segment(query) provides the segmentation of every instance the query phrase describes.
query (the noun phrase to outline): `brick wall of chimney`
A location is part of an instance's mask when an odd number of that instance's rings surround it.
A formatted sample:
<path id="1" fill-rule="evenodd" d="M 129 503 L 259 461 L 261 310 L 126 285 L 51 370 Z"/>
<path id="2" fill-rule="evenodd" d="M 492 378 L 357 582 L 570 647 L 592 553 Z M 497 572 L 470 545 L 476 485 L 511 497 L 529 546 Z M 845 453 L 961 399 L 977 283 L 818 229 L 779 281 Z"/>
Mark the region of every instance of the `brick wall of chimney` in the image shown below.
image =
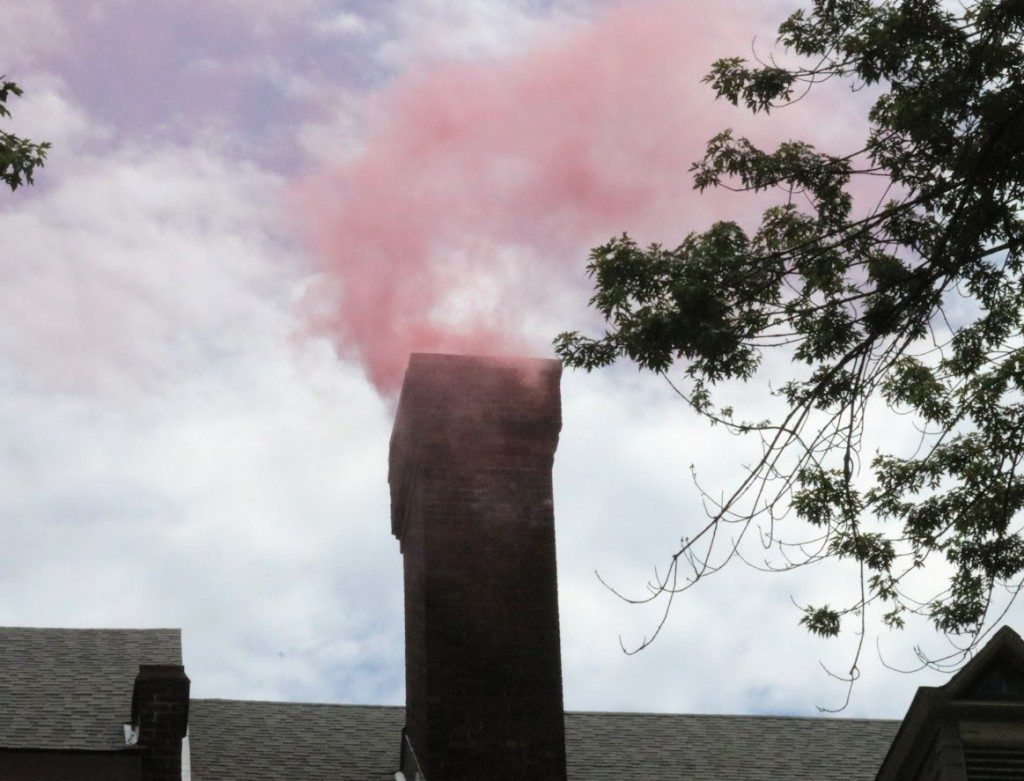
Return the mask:
<path id="1" fill-rule="evenodd" d="M 404 555 L 406 620 L 407 736 L 427 779 L 565 779 L 565 752 L 551 468 L 561 423 L 559 389 L 560 366 L 556 361 L 487 359 L 461 356 L 413 355 L 407 372 L 392 437 L 390 476 L 394 530 Z"/>
<path id="2" fill-rule="evenodd" d="M 181 665 L 141 665 L 134 686 L 132 709 L 132 723 L 138 730 L 138 745 L 144 748 L 142 763 L 142 781 L 180 781 L 182 769 L 182 740 L 187 732 L 190 682 Z"/>

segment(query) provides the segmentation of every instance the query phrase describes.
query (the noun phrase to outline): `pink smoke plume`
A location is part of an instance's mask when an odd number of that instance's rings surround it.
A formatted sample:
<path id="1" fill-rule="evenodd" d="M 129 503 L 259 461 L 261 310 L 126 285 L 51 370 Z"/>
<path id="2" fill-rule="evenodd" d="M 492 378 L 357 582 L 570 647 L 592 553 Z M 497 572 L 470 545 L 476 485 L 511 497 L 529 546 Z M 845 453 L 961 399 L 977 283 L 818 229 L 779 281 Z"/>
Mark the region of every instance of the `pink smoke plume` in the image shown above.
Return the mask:
<path id="1" fill-rule="evenodd" d="M 325 273 L 306 303 L 313 330 L 330 336 L 341 355 L 359 357 L 376 387 L 387 393 L 398 387 L 410 351 L 502 353 L 537 350 L 538 343 L 524 334 L 523 318 L 550 298 L 552 288 L 580 278 L 588 248 L 626 230 L 642 239 L 676 243 L 686 231 L 706 227 L 721 197 L 694 194 L 688 167 L 701 154 L 708 138 L 723 127 L 741 125 L 747 120 L 714 97 L 701 79 L 715 58 L 747 53 L 754 33 L 767 45 L 784 13 L 777 5 L 733 0 L 715 3 L 631 1 L 592 20 L 551 33 L 526 52 L 496 62 L 443 64 L 421 74 L 402 76 L 372 98 L 361 153 L 304 183 L 297 198 L 313 252 Z M 794 130 L 794 114 L 780 134 Z"/>

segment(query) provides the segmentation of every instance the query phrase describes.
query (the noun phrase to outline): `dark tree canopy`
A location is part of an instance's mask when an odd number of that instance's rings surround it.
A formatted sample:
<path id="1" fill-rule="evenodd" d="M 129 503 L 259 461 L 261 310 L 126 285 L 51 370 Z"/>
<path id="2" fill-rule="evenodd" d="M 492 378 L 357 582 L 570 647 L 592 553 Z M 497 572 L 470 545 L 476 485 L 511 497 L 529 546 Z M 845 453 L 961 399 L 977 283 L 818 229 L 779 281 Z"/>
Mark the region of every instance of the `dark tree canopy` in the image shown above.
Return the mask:
<path id="1" fill-rule="evenodd" d="M 36 167 L 43 167 L 47 151 L 50 147 L 49 142 L 36 143 L 0 129 L 0 178 L 13 192 L 20 186 L 33 183 L 33 175 Z M 6 119 L 12 115 L 6 105 L 11 96 L 22 96 L 22 90 L 17 84 L 0 77 L 0 119 Z"/>
<path id="2" fill-rule="evenodd" d="M 603 337 L 563 333 L 555 345 L 565 364 L 590 370 L 624 359 L 667 377 L 696 412 L 736 433 L 761 436 L 760 459 L 743 470 L 733 493 L 709 502 L 708 522 L 685 537 L 643 601 L 671 598 L 743 554 L 741 542 L 751 536 L 773 550 L 783 570 L 828 559 L 849 561 L 861 577 L 848 605 L 806 605 L 801 620 L 811 632 L 832 637 L 847 627 L 861 635 L 848 679 L 855 679 L 869 610 L 897 629 L 912 615 L 924 616 L 954 641 L 954 653 L 922 663 L 958 665 L 999 618 L 995 611 L 1020 590 L 1024 573 L 1024 469 L 1024 292 L 1022 198 L 1024 188 L 1024 4 L 1019 0 L 978 0 L 956 4 L 934 0 L 814 0 L 809 10 L 797 11 L 779 27 L 779 44 L 802 64 L 796 67 L 732 58 L 715 61 L 706 80 L 720 97 L 757 113 L 783 109 L 829 78 L 878 94 L 867 116 L 869 131 L 861 149 L 824 152 L 796 139 L 765 150 L 727 130 L 713 137 L 692 171 L 699 190 L 717 187 L 779 195 L 753 231 L 727 220 L 686 236 L 678 247 L 641 246 L 625 234 L 593 250 L 588 267 L 597 289 L 590 303 L 607 322 Z M 769 351 L 790 358 L 790 376 L 770 378 L 786 412 L 772 420 L 746 420 L 716 402 L 724 382 L 754 379 Z M 916 450 L 862 455 L 866 416 L 879 410 L 880 403 L 913 419 L 921 435 Z M 888 188 L 878 203 L 860 203 L 851 193 L 867 178 Z"/>

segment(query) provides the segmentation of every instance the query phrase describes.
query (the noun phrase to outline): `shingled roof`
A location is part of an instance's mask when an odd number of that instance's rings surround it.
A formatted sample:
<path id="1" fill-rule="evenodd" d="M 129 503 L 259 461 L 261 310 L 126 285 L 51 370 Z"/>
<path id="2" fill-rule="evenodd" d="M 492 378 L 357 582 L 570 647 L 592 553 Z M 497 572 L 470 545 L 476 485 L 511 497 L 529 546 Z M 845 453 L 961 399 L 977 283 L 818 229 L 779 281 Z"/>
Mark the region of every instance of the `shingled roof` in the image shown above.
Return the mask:
<path id="1" fill-rule="evenodd" d="M 404 725 L 404 707 L 333 705 L 206 699 L 193 699 L 190 704 L 189 733 L 192 781 L 307 781 L 356 779 L 360 781 L 393 780 L 398 766 L 401 733 Z"/>
<path id="2" fill-rule="evenodd" d="M 568 712 L 565 717 L 569 778 L 599 781 L 648 781 L 652 778 L 710 781 L 750 780 L 869 781 L 873 778 L 899 725 L 898 721 L 782 717 Z M 189 711 L 192 781 L 317 781 L 331 779 L 370 781 L 394 779 L 405 708 L 343 705 L 324 705 L 218 700 L 193 700 Z"/>
<path id="3" fill-rule="evenodd" d="M 601 780 L 640 781 L 655 778 L 678 779 L 682 781 L 834 781 L 871 781 L 900 725 L 899 721 L 761 716 L 613 713 L 566 713 L 566 735 L 569 778 Z"/>
<path id="4" fill-rule="evenodd" d="M 0 627 L 0 747 L 12 748 L 110 750 L 126 748 L 122 725 L 130 719 L 133 687 L 140 664 L 181 664 L 181 638 L 179 629 L 59 629 Z"/>

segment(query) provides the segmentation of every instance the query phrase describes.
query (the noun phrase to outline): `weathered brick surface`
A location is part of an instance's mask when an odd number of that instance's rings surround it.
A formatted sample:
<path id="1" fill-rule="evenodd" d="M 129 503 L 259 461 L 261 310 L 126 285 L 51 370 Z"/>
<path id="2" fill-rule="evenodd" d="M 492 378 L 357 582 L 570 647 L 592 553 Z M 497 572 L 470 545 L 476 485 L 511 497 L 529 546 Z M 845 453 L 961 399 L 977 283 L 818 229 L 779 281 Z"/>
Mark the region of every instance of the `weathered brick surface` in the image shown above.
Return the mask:
<path id="1" fill-rule="evenodd" d="M 132 721 L 139 731 L 138 744 L 144 748 L 142 764 L 142 781 L 181 781 L 181 752 L 182 740 L 187 732 L 190 682 L 181 665 L 141 665 L 134 687 L 132 707 Z"/>
<path id="2" fill-rule="evenodd" d="M 390 473 L 393 529 L 404 553 L 406 618 L 407 732 L 428 779 L 565 779 L 565 756 L 551 469 L 561 423 L 558 362 L 416 354 L 410 360 L 392 438 Z"/>

